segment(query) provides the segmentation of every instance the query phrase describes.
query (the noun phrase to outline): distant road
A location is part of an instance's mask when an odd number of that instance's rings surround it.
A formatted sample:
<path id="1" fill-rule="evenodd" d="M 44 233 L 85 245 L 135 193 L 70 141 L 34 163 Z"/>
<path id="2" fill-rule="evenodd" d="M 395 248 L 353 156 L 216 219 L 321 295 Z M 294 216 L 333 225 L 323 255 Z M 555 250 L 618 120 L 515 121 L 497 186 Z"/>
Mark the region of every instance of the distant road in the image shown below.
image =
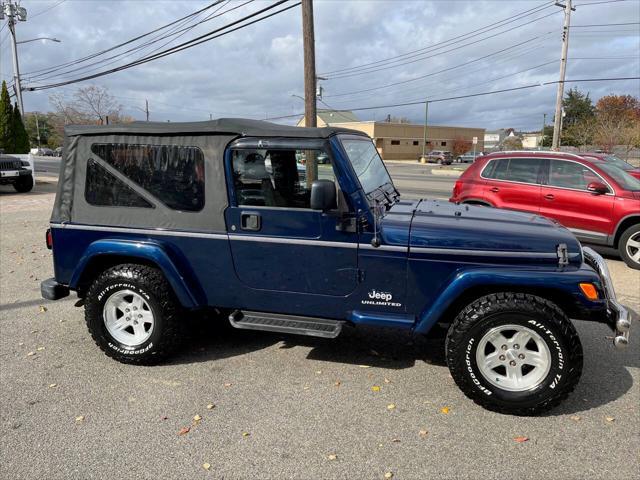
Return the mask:
<path id="1" fill-rule="evenodd" d="M 432 175 L 431 171 L 434 165 L 424 165 L 416 163 L 397 163 L 396 162 L 386 164 L 396 186 L 405 198 L 429 198 L 448 199 L 450 197 L 456 178 L 452 177 Z M 58 177 L 60 168 L 60 157 L 48 157 L 36 156 L 35 161 L 36 173 L 42 173 Z M 462 165 L 463 169 L 467 165 Z"/>

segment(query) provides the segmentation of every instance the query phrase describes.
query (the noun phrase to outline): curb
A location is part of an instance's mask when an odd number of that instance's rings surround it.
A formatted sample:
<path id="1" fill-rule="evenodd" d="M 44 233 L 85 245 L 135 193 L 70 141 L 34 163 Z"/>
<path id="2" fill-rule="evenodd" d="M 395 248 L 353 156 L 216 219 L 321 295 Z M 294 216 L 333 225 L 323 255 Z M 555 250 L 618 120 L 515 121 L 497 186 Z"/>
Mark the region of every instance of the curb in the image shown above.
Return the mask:
<path id="1" fill-rule="evenodd" d="M 432 169 L 430 174 L 437 176 L 458 177 L 463 173 L 463 171 L 450 169 Z"/>

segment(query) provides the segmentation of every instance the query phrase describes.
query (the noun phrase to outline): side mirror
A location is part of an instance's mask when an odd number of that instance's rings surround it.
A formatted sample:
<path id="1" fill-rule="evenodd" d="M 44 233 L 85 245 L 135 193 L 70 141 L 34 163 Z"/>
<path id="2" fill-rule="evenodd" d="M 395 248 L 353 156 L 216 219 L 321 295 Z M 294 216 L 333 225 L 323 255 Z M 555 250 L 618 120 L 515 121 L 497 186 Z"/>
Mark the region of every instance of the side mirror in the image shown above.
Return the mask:
<path id="1" fill-rule="evenodd" d="M 598 195 L 609 193 L 609 188 L 604 184 L 600 182 L 592 182 L 588 184 L 587 189 L 588 191 Z"/>
<path id="2" fill-rule="evenodd" d="M 311 209 L 325 211 L 337 208 L 336 193 L 336 187 L 333 181 L 325 179 L 313 181 L 311 188 L 310 201 L 310 205 Z"/>

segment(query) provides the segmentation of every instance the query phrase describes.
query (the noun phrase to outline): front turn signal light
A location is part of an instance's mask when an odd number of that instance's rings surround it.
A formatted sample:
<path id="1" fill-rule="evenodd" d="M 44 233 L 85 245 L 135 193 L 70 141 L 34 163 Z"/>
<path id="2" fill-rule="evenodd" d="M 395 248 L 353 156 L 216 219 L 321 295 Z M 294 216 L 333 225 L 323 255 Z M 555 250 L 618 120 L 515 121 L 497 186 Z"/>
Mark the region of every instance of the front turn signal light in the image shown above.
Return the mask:
<path id="1" fill-rule="evenodd" d="M 584 295 L 590 300 L 596 300 L 599 298 L 597 289 L 596 288 L 593 284 L 589 283 L 580 283 L 579 286 Z"/>

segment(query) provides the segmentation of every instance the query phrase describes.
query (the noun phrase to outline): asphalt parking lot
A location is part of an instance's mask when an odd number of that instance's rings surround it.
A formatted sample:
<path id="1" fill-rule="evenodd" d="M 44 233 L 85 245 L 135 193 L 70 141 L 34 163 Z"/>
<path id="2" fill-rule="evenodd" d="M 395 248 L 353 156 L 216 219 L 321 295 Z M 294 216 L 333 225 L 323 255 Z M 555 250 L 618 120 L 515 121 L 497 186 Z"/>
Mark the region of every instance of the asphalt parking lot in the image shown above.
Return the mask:
<path id="1" fill-rule="evenodd" d="M 576 321 L 584 347 L 585 363 L 581 382 L 568 401 L 543 417 L 527 418 L 500 415 L 483 410 L 465 397 L 454 384 L 444 363 L 442 342 L 383 329 L 346 330 L 338 339 L 328 340 L 229 329 L 214 322 L 192 322 L 186 345 L 172 360 L 158 367 L 124 366 L 104 356 L 87 334 L 82 309 L 74 307 L 75 297 L 49 303 L 40 298 L 39 281 L 53 275 L 51 255 L 43 243 L 55 188 L 55 178 L 43 176 L 33 192 L 19 196 L 9 186 L 0 188 L 0 478 L 88 479 L 93 478 L 204 478 L 383 479 L 470 478 L 594 478 L 637 479 L 640 454 L 640 329 L 637 322 L 632 326 L 631 346 L 625 351 L 614 350 L 607 326 Z M 401 191 L 409 196 L 448 197 L 454 178 L 432 174 L 425 166 L 393 164 L 389 168 Z M 640 272 L 629 269 L 620 260 L 608 259 L 620 300 L 640 312 Z"/>

